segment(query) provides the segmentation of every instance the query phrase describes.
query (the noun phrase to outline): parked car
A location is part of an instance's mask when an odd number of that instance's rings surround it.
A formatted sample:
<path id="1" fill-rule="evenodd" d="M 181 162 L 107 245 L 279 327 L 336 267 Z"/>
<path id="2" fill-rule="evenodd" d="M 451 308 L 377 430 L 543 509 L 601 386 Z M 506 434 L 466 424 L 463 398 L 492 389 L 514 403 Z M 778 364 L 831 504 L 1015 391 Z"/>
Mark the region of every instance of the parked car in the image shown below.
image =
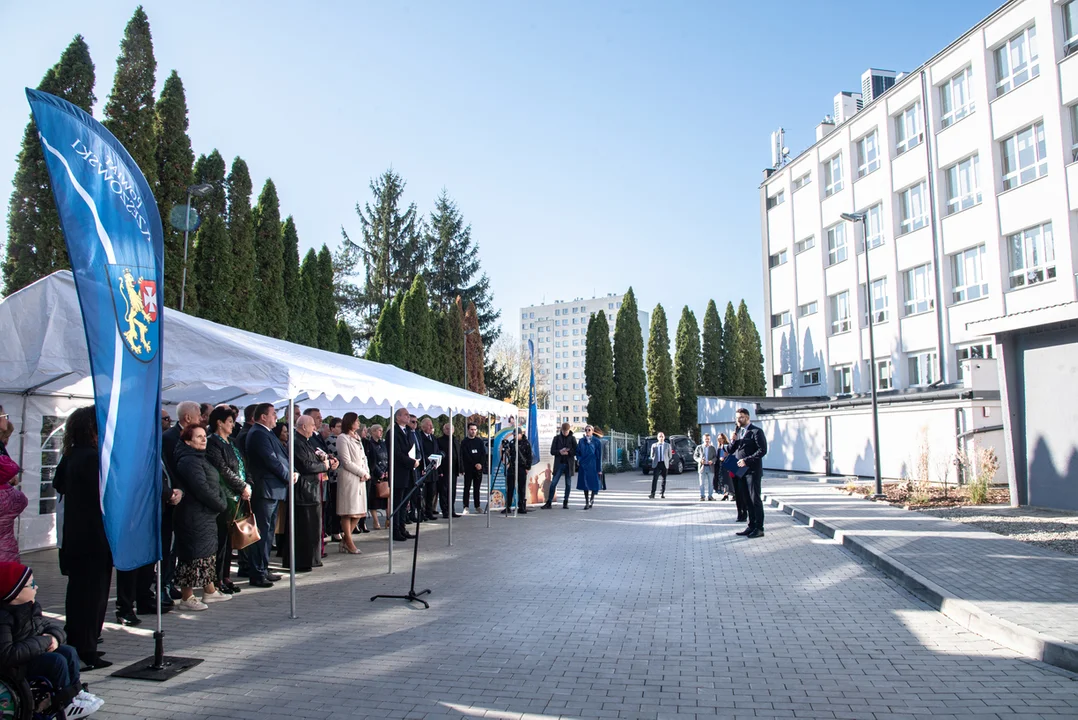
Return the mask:
<path id="1" fill-rule="evenodd" d="M 688 435 L 675 435 L 667 437 L 667 442 L 671 444 L 673 451 L 673 456 L 667 470 L 672 474 L 679 474 L 687 470 L 696 470 L 696 464 L 693 455 L 696 445 Z M 645 437 L 641 446 L 641 466 L 643 474 L 650 475 L 653 470 L 651 466 L 651 449 L 656 441 L 656 436 Z"/>

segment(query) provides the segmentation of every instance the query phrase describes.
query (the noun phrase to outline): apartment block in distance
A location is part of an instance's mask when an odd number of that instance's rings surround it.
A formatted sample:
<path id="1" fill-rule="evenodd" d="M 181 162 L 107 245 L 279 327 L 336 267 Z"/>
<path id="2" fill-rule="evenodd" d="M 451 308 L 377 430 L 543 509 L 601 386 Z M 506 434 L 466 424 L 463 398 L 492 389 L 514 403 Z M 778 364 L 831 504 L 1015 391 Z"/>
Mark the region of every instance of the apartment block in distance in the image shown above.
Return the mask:
<path id="1" fill-rule="evenodd" d="M 766 304 L 771 330 L 764 335 L 771 396 L 818 396 L 868 393 L 871 362 L 876 366 L 878 390 L 900 392 L 962 383 L 970 360 L 996 358 L 1014 500 L 1033 501 L 1024 479 L 1038 473 L 1056 484 L 1035 504 L 1078 507 L 1078 450 L 1075 445 L 1078 399 L 1078 296 L 1074 277 L 1078 213 L 1078 0 L 1012 0 L 1001 7 L 920 67 L 895 77 L 894 83 L 875 98 L 863 93 L 863 108 L 839 124 L 828 118 L 817 128 L 815 142 L 794 158 L 768 170 L 760 187 Z M 875 357 L 869 357 L 868 315 L 874 320 Z M 865 223 L 843 220 L 843 214 L 865 213 Z"/>
<path id="2" fill-rule="evenodd" d="M 557 412 L 557 421 L 578 425 L 587 423 L 587 392 L 584 374 L 587 325 L 592 315 L 598 312 L 606 313 L 610 329 L 610 339 L 612 343 L 617 314 L 622 304 L 623 294 L 608 294 L 607 296 L 589 299 L 579 298 L 569 301 L 561 301 L 522 308 L 520 319 L 520 336 L 526 352 L 528 340 L 532 340 L 535 347 L 536 388 L 549 392 L 549 408 Z M 637 312 L 643 336 L 647 337 L 650 313 Z"/>

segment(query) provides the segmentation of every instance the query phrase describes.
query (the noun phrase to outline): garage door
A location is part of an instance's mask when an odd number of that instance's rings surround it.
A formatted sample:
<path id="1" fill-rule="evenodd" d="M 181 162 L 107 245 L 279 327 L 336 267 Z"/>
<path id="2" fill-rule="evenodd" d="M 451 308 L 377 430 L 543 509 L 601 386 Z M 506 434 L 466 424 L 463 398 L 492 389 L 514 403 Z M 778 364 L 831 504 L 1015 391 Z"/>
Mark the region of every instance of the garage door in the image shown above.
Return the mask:
<path id="1" fill-rule="evenodd" d="M 1017 338 L 1021 392 L 1020 413 L 1024 440 L 1030 504 L 1043 507 L 1078 509 L 1078 326 L 1025 334 Z"/>

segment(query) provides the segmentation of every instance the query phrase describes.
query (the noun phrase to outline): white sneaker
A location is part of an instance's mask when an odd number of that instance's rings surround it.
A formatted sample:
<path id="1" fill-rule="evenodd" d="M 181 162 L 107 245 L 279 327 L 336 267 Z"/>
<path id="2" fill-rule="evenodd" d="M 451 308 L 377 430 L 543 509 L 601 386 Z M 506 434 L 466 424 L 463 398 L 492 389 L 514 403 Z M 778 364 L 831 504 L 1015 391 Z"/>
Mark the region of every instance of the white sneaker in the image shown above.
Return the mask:
<path id="1" fill-rule="evenodd" d="M 219 589 L 212 593 L 206 593 L 204 592 L 201 599 L 202 603 L 207 603 L 227 601 L 232 599 L 233 596 L 222 593 Z"/>
<path id="2" fill-rule="evenodd" d="M 465 516 L 469 515 L 469 511 L 466 506 L 461 513 L 464 517 Z"/>
<path id="3" fill-rule="evenodd" d="M 75 719 L 88 717 L 97 711 L 101 706 L 95 707 L 89 705 L 85 705 L 73 700 L 64 710 L 64 716 L 69 719 Z"/>
<path id="4" fill-rule="evenodd" d="M 104 700 L 84 690 L 80 690 L 80 692 L 72 699 L 72 703 L 76 703 L 92 712 L 97 712 L 104 704 Z"/>
<path id="5" fill-rule="evenodd" d="M 193 595 L 185 600 L 176 601 L 176 604 L 181 611 L 200 611 L 208 609 L 208 605 L 204 604 Z"/>

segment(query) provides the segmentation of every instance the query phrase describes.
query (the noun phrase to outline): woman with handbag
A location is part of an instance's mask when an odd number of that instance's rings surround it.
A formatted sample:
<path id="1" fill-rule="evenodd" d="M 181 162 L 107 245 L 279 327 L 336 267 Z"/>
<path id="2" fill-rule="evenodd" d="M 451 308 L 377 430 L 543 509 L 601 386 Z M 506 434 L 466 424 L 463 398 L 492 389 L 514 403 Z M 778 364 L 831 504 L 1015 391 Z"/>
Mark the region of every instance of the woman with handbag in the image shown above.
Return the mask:
<path id="1" fill-rule="evenodd" d="M 206 458 L 207 434 L 203 426 L 192 424 L 185 427 L 175 450 L 175 463 L 184 491 L 184 497 L 176 507 L 174 521 L 177 563 L 174 582 L 181 588 L 181 600 L 175 604 L 179 610 L 199 611 L 208 609 L 207 603 L 230 600 L 232 596 L 216 590 L 217 517 L 228 509 L 218 472 Z M 203 595 L 201 601 L 193 595 L 193 587 L 203 587 Z"/>
<path id="2" fill-rule="evenodd" d="M 236 416 L 228 406 L 218 406 L 210 413 L 209 420 L 211 434 L 207 440 L 206 459 L 218 472 L 227 507 L 217 518 L 218 540 L 218 550 L 216 558 L 216 570 L 220 591 L 228 595 L 241 591 L 230 579 L 232 545 L 229 529 L 238 512 L 240 500 L 250 501 L 251 487 L 246 482 L 245 467 L 238 449 L 231 439 Z"/>
<path id="3" fill-rule="evenodd" d="M 342 537 L 339 548 L 341 553 L 360 554 L 360 550 L 355 546 L 352 533 L 361 519 L 366 516 L 368 503 L 366 484 L 370 477 L 370 471 L 359 433 L 358 415 L 353 412 L 347 412 L 342 419 L 341 431 L 337 439 L 338 470 L 337 497 L 337 512 L 341 519 Z"/>
<path id="4" fill-rule="evenodd" d="M 390 495 L 389 470 L 389 457 L 388 448 L 383 436 L 384 428 L 378 424 L 372 424 L 368 430 L 368 436 L 364 445 L 371 477 L 368 483 L 368 510 L 372 519 L 375 531 L 381 529 L 378 518 L 378 510 L 382 511 L 385 517 L 388 512 L 388 499 Z M 388 518 L 386 526 L 388 529 Z"/>

